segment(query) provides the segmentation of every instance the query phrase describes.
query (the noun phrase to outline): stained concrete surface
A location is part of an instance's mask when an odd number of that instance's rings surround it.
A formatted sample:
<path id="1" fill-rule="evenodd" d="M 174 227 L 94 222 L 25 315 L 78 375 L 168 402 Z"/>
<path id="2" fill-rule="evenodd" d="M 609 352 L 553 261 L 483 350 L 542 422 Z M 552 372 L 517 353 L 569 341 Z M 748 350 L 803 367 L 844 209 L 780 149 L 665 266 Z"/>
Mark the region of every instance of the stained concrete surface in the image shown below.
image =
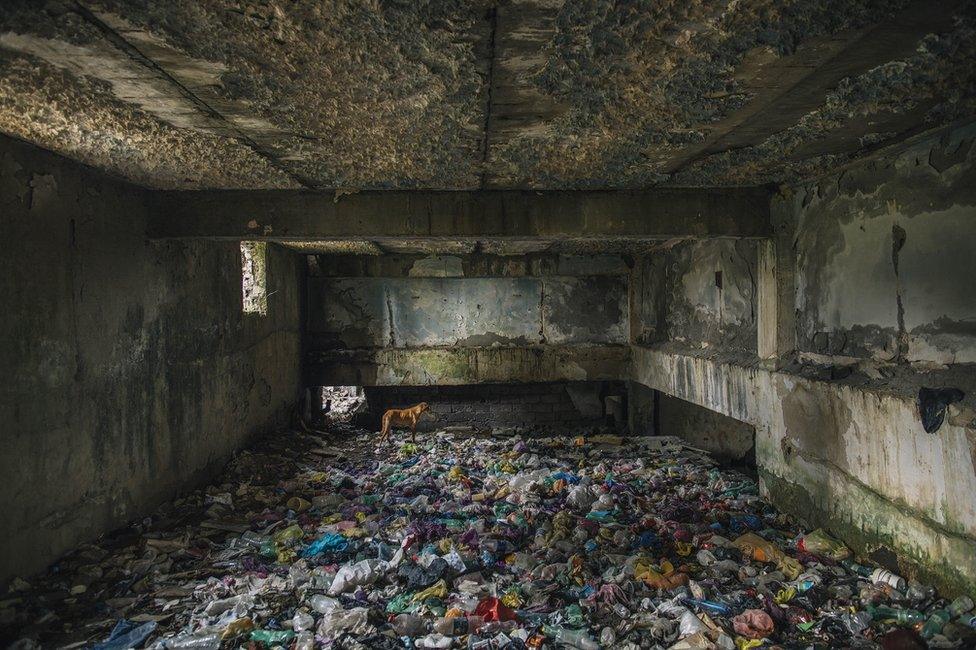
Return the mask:
<path id="1" fill-rule="evenodd" d="M 309 334 L 316 348 L 350 348 L 373 347 L 408 348 L 450 346 L 479 347 L 560 344 L 626 343 L 628 334 L 628 299 L 626 279 L 621 276 L 457 278 L 309 278 Z"/>
<path id="2" fill-rule="evenodd" d="M 240 251 L 237 243 L 193 242 L 148 243 L 145 239 L 146 211 L 143 192 L 18 141 L 3 137 L 0 142 L 0 223 L 8 244 L 0 258 L 0 281 L 6 301 L 0 321 L 0 369 L 7 379 L 0 390 L 0 473 L 4 478 L 0 493 L 4 522 L 0 535 L 0 580 L 37 571 L 64 551 L 142 515 L 166 498 L 203 480 L 253 434 L 283 421 L 299 383 L 298 257 L 272 246 L 269 250 L 269 314 L 265 317 L 242 314 Z"/>
<path id="3" fill-rule="evenodd" d="M 794 210 L 796 221 L 796 279 L 797 341 L 801 350 L 890 361 L 930 361 L 940 363 L 976 363 L 976 299 L 967 281 L 976 274 L 976 170 L 974 166 L 976 126 L 970 125 L 915 144 L 893 158 L 887 158 L 850 169 L 842 175 L 793 189 L 774 201 L 774 210 Z"/>
<path id="4" fill-rule="evenodd" d="M 633 309 L 635 313 L 634 337 L 638 342 L 675 341 L 692 346 L 713 346 L 750 351 L 756 351 L 757 322 L 756 291 L 756 243 L 751 240 L 718 240 L 681 242 L 640 260 L 633 277 L 635 298 Z"/>
<path id="5" fill-rule="evenodd" d="M 802 378 L 791 373 L 770 371 L 752 363 L 710 357 L 701 351 L 657 349 L 638 346 L 633 349 L 633 379 L 645 385 L 752 425 L 756 430 L 756 459 L 770 500 L 813 525 L 828 526 L 859 552 L 867 554 L 886 549 L 897 554 L 900 569 L 907 575 L 923 577 L 950 592 L 976 593 L 976 511 L 967 496 L 976 490 L 976 436 L 973 428 L 946 423 L 934 436 L 921 429 L 914 397 Z"/>
<path id="6" fill-rule="evenodd" d="M 517 0 L 503 4 L 459 1 L 291 3 L 94 0 L 42 3 L 8 0 L 0 16 L 0 129 L 155 188 L 575 188 L 746 185 L 791 181 L 828 170 L 920 128 L 930 128 L 973 113 L 973 3 L 957 0 L 940 3 L 937 12 L 922 0 L 684 2 Z"/>
<path id="7" fill-rule="evenodd" d="M 755 428 L 750 424 L 733 419 L 715 411 L 659 392 L 658 397 L 658 426 L 661 431 L 676 436 L 696 448 L 709 451 L 718 461 L 746 466 L 755 464 L 755 447 L 756 437 Z"/>

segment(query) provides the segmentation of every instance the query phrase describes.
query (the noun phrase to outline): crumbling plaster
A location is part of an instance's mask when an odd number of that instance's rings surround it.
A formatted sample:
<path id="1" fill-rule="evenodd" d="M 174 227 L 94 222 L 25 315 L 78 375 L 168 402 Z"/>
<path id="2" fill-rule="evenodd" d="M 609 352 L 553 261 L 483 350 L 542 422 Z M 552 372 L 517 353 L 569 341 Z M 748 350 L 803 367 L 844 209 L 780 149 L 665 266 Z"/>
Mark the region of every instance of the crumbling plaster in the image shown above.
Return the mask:
<path id="1" fill-rule="evenodd" d="M 976 275 L 976 165 L 976 127 L 972 124 L 917 143 L 894 157 L 851 168 L 840 175 L 788 190 L 774 201 L 774 211 L 792 211 L 795 220 L 797 340 L 800 350 L 824 354 L 872 358 L 881 361 L 927 361 L 939 363 L 976 363 L 976 299 L 967 281 Z"/>

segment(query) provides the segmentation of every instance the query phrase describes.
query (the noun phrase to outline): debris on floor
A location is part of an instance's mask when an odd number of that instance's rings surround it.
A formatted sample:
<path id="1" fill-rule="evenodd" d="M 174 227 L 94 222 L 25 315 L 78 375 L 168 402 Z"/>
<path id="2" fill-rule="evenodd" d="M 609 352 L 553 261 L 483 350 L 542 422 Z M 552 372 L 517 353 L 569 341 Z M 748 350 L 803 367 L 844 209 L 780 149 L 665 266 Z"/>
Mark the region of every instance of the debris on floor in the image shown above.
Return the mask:
<path id="1" fill-rule="evenodd" d="M 805 534 L 759 497 L 756 483 L 741 474 L 719 469 L 708 456 L 670 439 L 613 436 L 514 438 L 440 432 L 412 442 L 376 446 L 376 434 L 351 435 L 332 444 L 312 436 L 284 433 L 235 458 L 220 482 L 172 503 L 132 527 L 73 552 L 40 578 L 15 581 L 0 603 L 0 624 L 13 647 L 176 648 L 260 647 L 309 648 L 719 648 L 731 650 L 765 646 L 956 647 L 973 642 L 973 602 L 964 596 L 948 603 L 925 586 L 856 562 L 846 547 L 821 529 Z"/>

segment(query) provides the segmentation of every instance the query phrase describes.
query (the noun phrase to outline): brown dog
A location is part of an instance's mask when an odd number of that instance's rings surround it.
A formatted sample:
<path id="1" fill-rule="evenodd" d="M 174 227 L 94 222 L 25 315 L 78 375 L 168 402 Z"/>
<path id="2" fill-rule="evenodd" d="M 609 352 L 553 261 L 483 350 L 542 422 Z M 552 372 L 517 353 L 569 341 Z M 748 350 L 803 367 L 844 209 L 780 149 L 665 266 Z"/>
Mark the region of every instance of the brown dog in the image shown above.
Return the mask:
<path id="1" fill-rule="evenodd" d="M 389 439 L 390 433 L 394 426 L 398 426 L 409 427 L 411 431 L 411 438 L 412 442 L 416 442 L 416 429 L 417 423 L 422 413 L 428 409 L 428 403 L 423 402 L 405 409 L 391 409 L 386 411 L 382 417 L 382 422 L 381 441 L 385 441 Z"/>

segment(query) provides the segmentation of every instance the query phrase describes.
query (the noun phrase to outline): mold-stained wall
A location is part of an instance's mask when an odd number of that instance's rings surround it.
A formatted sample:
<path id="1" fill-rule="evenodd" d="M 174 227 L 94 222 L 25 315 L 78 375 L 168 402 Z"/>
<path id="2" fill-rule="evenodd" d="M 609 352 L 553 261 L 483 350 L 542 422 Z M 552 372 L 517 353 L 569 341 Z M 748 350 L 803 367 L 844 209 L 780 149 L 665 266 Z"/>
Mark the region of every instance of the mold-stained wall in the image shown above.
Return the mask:
<path id="1" fill-rule="evenodd" d="M 976 270 L 976 146 L 976 124 L 934 138 L 921 141 L 895 157 L 883 158 L 786 193 L 773 202 L 773 210 L 795 214 L 797 344 L 804 351 L 896 361 L 930 361 L 940 363 L 976 363 L 976 296 L 971 286 Z"/>
<path id="2" fill-rule="evenodd" d="M 682 242 L 641 258 L 635 266 L 634 279 L 634 341 L 640 343 L 671 341 L 697 348 L 714 347 L 755 352 L 757 319 L 756 306 L 756 274 L 757 242 L 746 240 L 714 239 L 709 240 Z"/>
<path id="3" fill-rule="evenodd" d="M 0 581 L 39 570 L 63 552 L 141 516 L 177 492 L 203 481 L 258 431 L 284 422 L 300 382 L 299 257 L 278 247 L 268 246 L 268 315 L 242 314 L 241 255 L 237 242 L 148 242 L 145 238 L 144 192 L 12 139 L 0 137 L 0 227 L 8 243 L 0 260 L 0 282 L 5 304 L 0 320 L 0 371 L 5 378 L 0 393 L 0 496 Z"/>
<path id="4" fill-rule="evenodd" d="M 594 344 L 626 344 L 628 339 L 628 303 L 626 266 L 618 262 L 612 266 L 599 256 L 586 260 L 554 260 L 550 267 L 526 265 L 517 276 L 508 265 L 511 275 L 489 277 L 465 275 L 460 256 L 432 256 L 416 259 L 400 277 L 314 277 L 309 280 L 309 334 L 313 347 L 320 349 L 376 348 L 465 347 Z M 568 271 L 580 273 L 576 276 L 551 274 Z"/>

